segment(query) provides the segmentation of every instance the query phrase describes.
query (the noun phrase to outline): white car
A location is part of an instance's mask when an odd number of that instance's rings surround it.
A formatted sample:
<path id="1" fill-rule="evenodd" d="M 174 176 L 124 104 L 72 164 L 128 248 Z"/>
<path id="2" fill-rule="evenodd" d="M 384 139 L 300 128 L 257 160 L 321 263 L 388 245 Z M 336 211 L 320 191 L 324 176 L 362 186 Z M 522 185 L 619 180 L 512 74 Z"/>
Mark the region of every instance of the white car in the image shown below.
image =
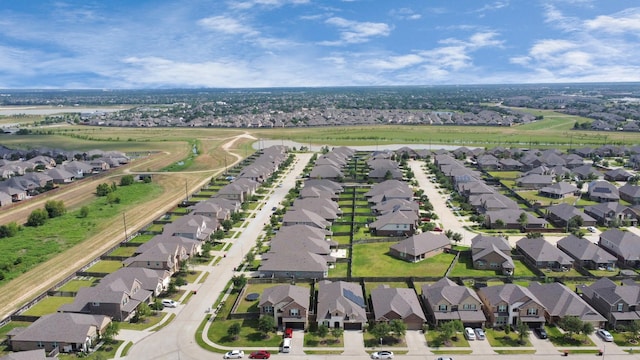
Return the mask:
<path id="1" fill-rule="evenodd" d="M 169 299 L 164 299 L 162 300 L 162 304 L 164 307 L 168 307 L 173 308 L 177 307 L 178 303 L 176 301 Z"/>
<path id="2" fill-rule="evenodd" d="M 470 327 L 468 327 L 464 329 L 464 334 L 466 339 L 469 340 L 475 340 L 476 338 L 474 330 Z"/>
<path id="3" fill-rule="evenodd" d="M 389 351 L 379 351 L 371 354 L 371 358 L 374 359 L 393 359 L 394 355 L 393 352 Z"/>
<path id="4" fill-rule="evenodd" d="M 224 359 L 240 359 L 244 357 L 244 351 L 235 349 L 228 352 L 224 354 Z"/>
<path id="5" fill-rule="evenodd" d="M 598 230 L 593 226 L 588 226 L 587 229 L 589 232 L 594 233 Z"/>
<path id="6" fill-rule="evenodd" d="M 614 340 L 612 335 L 606 330 L 602 329 L 597 330 L 597 335 L 601 337 L 604 341 L 608 342 L 612 342 Z"/>
<path id="7" fill-rule="evenodd" d="M 439 357 L 435 360 L 453 360 L 453 358 L 451 357 Z"/>

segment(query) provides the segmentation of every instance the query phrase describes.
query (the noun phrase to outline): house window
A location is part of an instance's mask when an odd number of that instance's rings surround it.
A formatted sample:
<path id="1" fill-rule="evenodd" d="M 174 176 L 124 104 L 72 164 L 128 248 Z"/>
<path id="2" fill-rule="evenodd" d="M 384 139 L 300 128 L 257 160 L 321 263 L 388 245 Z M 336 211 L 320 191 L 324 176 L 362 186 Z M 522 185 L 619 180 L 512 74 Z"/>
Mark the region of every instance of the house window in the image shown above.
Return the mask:
<path id="1" fill-rule="evenodd" d="M 96 307 L 100 306 L 100 303 L 98 302 L 92 302 L 92 306 Z"/>
<path id="2" fill-rule="evenodd" d="M 463 304 L 463 310 L 476 310 L 476 304 Z"/>
<path id="3" fill-rule="evenodd" d="M 538 309 L 536 308 L 528 308 L 527 311 L 527 315 L 537 316 L 538 314 Z"/>
<path id="4" fill-rule="evenodd" d="M 490 267 L 493 268 L 498 268 L 498 263 L 492 262 L 491 264 L 490 262 Z"/>
<path id="5" fill-rule="evenodd" d="M 438 306 L 438 310 L 441 311 L 447 311 L 447 307 L 448 308 L 446 304 L 442 304 Z"/>
<path id="6" fill-rule="evenodd" d="M 44 348 L 44 345 L 42 341 L 38 341 L 37 345 L 39 349 L 40 348 Z"/>
<path id="7" fill-rule="evenodd" d="M 622 303 L 618 303 L 617 306 L 617 310 L 618 312 L 622 312 L 623 310 L 623 308 L 624 304 Z"/>
<path id="8" fill-rule="evenodd" d="M 300 316 L 300 312 L 299 309 L 295 308 L 291 309 L 290 310 L 290 316 Z"/>
<path id="9" fill-rule="evenodd" d="M 264 306 L 263 308 L 263 312 L 266 313 L 273 313 L 274 309 L 272 306 Z"/>
<path id="10" fill-rule="evenodd" d="M 497 311 L 500 312 L 507 312 L 507 306 L 505 305 L 498 305 L 497 307 Z"/>

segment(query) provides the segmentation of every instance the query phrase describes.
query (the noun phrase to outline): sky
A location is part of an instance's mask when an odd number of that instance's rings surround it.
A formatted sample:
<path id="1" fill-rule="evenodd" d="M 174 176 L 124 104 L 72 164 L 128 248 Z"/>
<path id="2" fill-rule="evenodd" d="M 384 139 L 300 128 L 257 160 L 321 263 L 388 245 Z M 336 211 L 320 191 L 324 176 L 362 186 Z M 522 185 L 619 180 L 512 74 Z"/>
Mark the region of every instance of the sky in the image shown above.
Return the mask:
<path id="1" fill-rule="evenodd" d="M 640 3 L 636 0 L 329 0 L 34 0 L 22 1 L 0 0 L 0 89 L 85 89 L 230 88 L 353 86 L 496 84 L 640 81 Z"/>

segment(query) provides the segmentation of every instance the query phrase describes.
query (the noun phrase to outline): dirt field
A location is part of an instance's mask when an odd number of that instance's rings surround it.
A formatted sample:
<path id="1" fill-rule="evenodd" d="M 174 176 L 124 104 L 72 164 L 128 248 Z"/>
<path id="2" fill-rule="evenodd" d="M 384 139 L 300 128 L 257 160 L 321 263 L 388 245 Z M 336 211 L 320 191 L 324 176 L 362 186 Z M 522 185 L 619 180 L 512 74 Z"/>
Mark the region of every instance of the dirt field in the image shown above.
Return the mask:
<path id="1" fill-rule="evenodd" d="M 75 272 L 79 267 L 97 257 L 124 239 L 124 229 L 121 218 L 117 217 L 109 221 L 105 230 L 90 238 L 66 252 L 60 254 L 17 278 L 0 288 L 0 319 L 5 317 L 39 294 L 49 289 L 61 280 Z M 209 163 L 208 170 L 179 173 L 156 173 L 153 180 L 164 188 L 164 195 L 148 202 L 126 210 L 127 222 L 127 232 L 130 234 L 162 215 L 185 197 L 185 181 L 190 193 L 200 188 L 212 177 L 224 169 L 224 164 L 220 166 L 219 155 L 229 154 L 227 161 L 229 167 L 244 157 L 233 152 L 239 145 L 252 139 L 249 135 L 241 134 L 226 139 L 223 145 L 216 149 L 217 156 L 207 158 L 205 162 Z M 118 169 L 104 177 L 87 179 L 49 194 L 28 201 L 7 212 L 0 213 L 0 224 L 13 221 L 24 223 L 30 212 L 37 208 L 42 208 L 48 199 L 62 200 L 68 208 L 73 208 L 93 199 L 96 186 L 100 183 L 120 177 L 124 173 L 159 169 L 185 157 L 190 149 L 186 146 L 184 151 L 158 154 L 131 163 Z"/>

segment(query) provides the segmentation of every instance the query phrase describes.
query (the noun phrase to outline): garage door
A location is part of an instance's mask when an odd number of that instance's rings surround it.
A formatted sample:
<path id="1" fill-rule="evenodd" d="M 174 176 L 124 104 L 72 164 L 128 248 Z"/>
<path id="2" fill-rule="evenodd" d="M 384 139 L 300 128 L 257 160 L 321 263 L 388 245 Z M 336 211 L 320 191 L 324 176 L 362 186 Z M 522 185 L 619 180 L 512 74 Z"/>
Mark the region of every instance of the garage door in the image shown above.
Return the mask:
<path id="1" fill-rule="evenodd" d="M 288 328 L 296 329 L 300 330 L 304 330 L 304 323 L 302 322 L 285 322 L 285 327 Z"/>
<path id="2" fill-rule="evenodd" d="M 343 325 L 345 330 L 362 330 L 362 324 L 360 323 L 344 323 Z"/>

